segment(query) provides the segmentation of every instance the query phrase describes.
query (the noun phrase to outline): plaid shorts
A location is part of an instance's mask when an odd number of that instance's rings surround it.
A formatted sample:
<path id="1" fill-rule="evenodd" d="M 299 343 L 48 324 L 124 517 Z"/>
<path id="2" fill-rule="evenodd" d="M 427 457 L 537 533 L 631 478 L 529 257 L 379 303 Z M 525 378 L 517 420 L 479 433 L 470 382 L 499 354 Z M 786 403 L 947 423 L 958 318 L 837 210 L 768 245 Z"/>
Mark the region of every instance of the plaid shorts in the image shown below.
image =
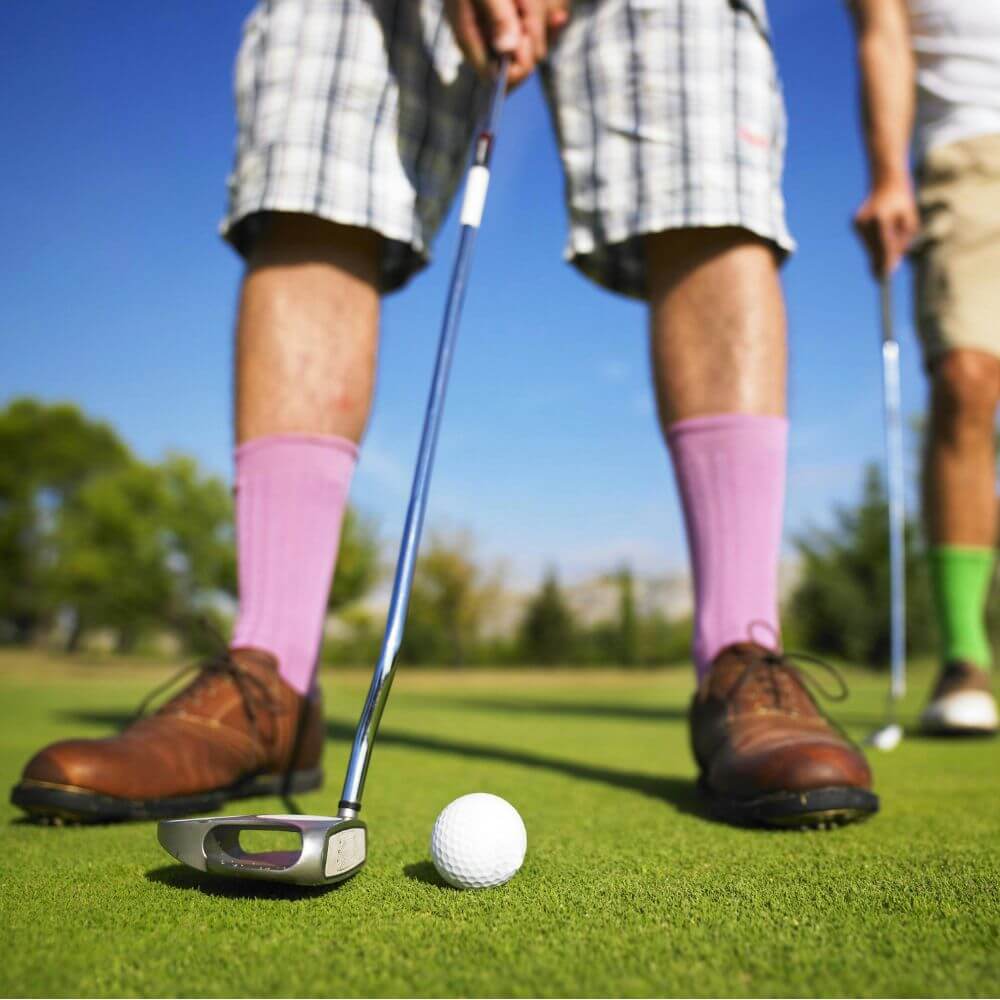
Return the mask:
<path id="1" fill-rule="evenodd" d="M 640 298 L 646 295 L 644 235 L 677 228 L 737 226 L 763 237 L 784 253 L 794 246 L 786 227 L 781 184 L 785 138 L 785 115 L 763 0 L 575 0 L 571 17 L 541 71 L 556 128 L 566 182 L 569 229 L 566 257 L 586 275 L 611 290 Z M 428 261 L 430 246 L 468 162 L 468 147 L 487 89 L 463 61 L 438 0 L 263 0 L 248 18 L 236 65 L 237 150 L 223 235 L 244 255 L 272 212 L 308 213 L 341 224 L 370 228 L 383 236 L 382 289 L 395 290 Z"/>

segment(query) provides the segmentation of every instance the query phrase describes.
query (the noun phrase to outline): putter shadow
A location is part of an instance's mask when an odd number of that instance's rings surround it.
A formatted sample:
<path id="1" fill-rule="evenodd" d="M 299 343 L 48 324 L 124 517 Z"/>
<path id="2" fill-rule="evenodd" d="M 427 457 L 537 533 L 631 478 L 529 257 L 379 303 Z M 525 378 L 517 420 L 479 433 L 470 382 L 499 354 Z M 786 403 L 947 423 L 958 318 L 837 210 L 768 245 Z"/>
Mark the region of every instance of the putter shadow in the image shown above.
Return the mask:
<path id="1" fill-rule="evenodd" d="M 486 761 L 493 761 L 549 771 L 573 778 L 600 783 L 618 789 L 628 789 L 667 803 L 679 812 L 704 817 L 708 816 L 693 780 L 669 776 L 657 776 L 608 768 L 520 750 L 445 739 L 389 729 L 381 729 L 378 736 L 379 745 L 391 745 Z M 341 723 L 328 723 L 328 735 L 332 740 L 350 742 L 353 738 L 353 729 Z"/>
<path id="2" fill-rule="evenodd" d="M 147 870 L 144 877 L 147 881 L 182 891 L 195 891 L 210 897 L 237 899 L 270 899 L 286 901 L 299 901 L 313 899 L 338 889 L 341 885 L 330 885 L 314 887 L 300 886 L 243 879 L 215 877 L 178 864 L 171 864 Z"/>

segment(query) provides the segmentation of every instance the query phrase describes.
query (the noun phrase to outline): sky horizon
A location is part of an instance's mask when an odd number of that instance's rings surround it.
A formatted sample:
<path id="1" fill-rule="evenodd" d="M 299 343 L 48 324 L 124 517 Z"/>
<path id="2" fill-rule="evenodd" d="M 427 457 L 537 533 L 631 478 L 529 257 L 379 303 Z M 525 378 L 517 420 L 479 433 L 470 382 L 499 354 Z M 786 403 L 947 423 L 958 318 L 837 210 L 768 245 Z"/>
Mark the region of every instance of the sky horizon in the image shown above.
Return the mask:
<path id="1" fill-rule="evenodd" d="M 50 4 L 12 6 L 0 44 L 5 101 L 0 107 L 3 134 L 15 137 L 0 164 L 0 205 L 10 236 L 0 247 L 0 404 L 20 394 L 76 402 L 90 415 L 111 422 L 140 457 L 153 461 L 172 449 L 193 454 L 206 469 L 231 480 L 231 340 L 241 263 L 216 235 L 233 147 L 232 62 L 249 3 L 154 8 L 54 0 Z M 453 372 L 430 504 L 429 527 L 469 529 L 484 559 L 506 562 L 511 585 L 530 585 L 551 565 L 568 583 L 628 562 L 640 573 L 671 574 L 687 569 L 682 520 L 667 456 L 656 426 L 646 355 L 645 307 L 594 288 L 561 260 L 565 229 L 561 176 L 546 108 L 534 79 L 512 97 L 505 116 Z M 865 465 L 883 459 L 877 296 L 848 222 L 864 193 L 865 171 L 857 122 L 854 53 L 847 13 L 836 0 L 772 0 L 769 9 L 790 118 L 786 197 L 798 251 L 782 272 L 789 313 L 791 438 L 785 551 L 797 533 L 828 522 L 835 506 L 858 499 Z M 385 302 L 376 403 L 351 501 L 376 518 L 387 543 L 399 535 L 455 242 L 454 211 L 437 241 L 433 266 Z M 907 420 L 924 410 L 924 382 L 910 319 L 908 273 L 895 284 Z M 908 448 L 911 497 L 916 458 Z"/>

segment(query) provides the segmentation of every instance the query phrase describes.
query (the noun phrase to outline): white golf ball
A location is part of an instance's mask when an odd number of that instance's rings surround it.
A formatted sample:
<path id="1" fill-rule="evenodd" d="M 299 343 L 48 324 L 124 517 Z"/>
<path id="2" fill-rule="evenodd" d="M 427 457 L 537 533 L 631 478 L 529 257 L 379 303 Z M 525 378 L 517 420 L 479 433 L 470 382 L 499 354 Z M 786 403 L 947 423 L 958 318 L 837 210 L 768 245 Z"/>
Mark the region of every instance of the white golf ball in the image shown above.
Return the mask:
<path id="1" fill-rule="evenodd" d="M 443 809 L 435 822 L 431 836 L 430 851 L 434 865 L 444 880 L 456 888 L 485 888 L 503 884 L 513 877 L 523 864 L 527 846 L 527 836 L 524 824 L 516 809 L 504 799 L 488 793 L 471 793 L 456 799 Z"/>

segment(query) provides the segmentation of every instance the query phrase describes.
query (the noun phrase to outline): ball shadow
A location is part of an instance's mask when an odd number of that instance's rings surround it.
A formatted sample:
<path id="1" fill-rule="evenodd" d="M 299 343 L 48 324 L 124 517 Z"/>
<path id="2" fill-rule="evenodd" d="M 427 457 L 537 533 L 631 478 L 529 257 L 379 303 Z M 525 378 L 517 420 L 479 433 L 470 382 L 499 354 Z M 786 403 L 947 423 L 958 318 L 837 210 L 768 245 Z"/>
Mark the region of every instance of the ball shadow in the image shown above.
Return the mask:
<path id="1" fill-rule="evenodd" d="M 409 879 L 439 888 L 451 888 L 440 875 L 432 862 L 428 861 L 416 862 L 404 866 L 403 873 Z"/>

